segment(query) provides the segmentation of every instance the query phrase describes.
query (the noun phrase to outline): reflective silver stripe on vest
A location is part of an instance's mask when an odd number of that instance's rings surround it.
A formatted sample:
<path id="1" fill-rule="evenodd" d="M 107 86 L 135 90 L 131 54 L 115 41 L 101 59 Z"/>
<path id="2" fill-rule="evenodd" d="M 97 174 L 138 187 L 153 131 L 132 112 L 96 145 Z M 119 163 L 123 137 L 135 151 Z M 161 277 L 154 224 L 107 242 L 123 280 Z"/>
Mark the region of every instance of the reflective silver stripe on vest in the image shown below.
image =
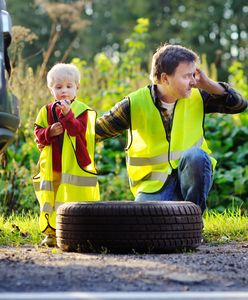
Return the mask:
<path id="1" fill-rule="evenodd" d="M 97 182 L 97 177 L 95 176 L 90 177 L 86 176 L 78 176 L 70 174 L 62 174 L 61 183 L 62 184 L 71 184 L 79 186 L 96 186 Z"/>
<path id="2" fill-rule="evenodd" d="M 45 212 L 52 213 L 53 211 L 53 209 L 50 203 L 46 202 L 45 202 L 43 206 L 42 208 L 41 206 L 41 212 Z"/>
<path id="3" fill-rule="evenodd" d="M 171 152 L 170 153 L 170 160 L 179 160 L 183 154 L 185 152 L 183 151 L 173 151 Z"/>
<path id="4" fill-rule="evenodd" d="M 162 154 L 148 158 L 144 157 L 133 157 L 127 156 L 127 163 L 131 166 L 142 166 L 159 164 L 168 162 L 168 154 L 166 153 L 164 153 Z M 170 154 L 170 160 L 176 160 L 180 159 L 184 152 L 185 151 L 171 151 Z M 197 147 L 201 147 L 203 142 L 203 137 L 202 137 L 192 146 Z"/>
<path id="5" fill-rule="evenodd" d="M 201 147 L 203 143 L 203 139 L 204 140 L 202 136 L 194 145 L 196 147 Z"/>
<path id="6" fill-rule="evenodd" d="M 46 181 L 44 180 L 40 182 L 33 182 L 33 185 L 36 192 L 37 190 L 37 192 L 42 190 L 53 191 L 53 185 L 51 181 Z"/>
<path id="7" fill-rule="evenodd" d="M 142 157 L 133 157 L 127 156 L 127 162 L 129 165 L 136 166 L 152 165 L 157 164 L 163 163 L 168 161 L 168 155 L 166 154 L 162 154 L 148 158 Z"/>
<path id="8" fill-rule="evenodd" d="M 165 172 L 152 172 L 150 173 L 138 181 L 132 181 L 129 177 L 130 181 L 130 185 L 132 186 L 136 186 L 137 184 L 142 182 L 143 181 L 153 180 L 156 181 L 154 180 L 160 181 L 164 183 L 166 180 L 168 176 Z"/>
<path id="9" fill-rule="evenodd" d="M 51 181 L 48 181 L 44 180 L 42 181 L 41 181 L 40 185 L 40 189 L 43 190 L 53 191 L 53 185 Z"/>

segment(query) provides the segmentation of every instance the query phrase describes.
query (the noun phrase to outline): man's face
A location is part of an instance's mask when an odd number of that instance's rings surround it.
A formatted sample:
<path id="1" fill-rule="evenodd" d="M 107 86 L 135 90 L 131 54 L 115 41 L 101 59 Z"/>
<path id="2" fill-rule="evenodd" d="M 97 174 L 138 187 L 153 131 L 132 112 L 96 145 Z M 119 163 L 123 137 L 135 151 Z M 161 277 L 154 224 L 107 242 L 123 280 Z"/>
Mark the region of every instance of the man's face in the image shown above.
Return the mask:
<path id="1" fill-rule="evenodd" d="M 167 75 L 168 91 L 170 95 L 176 99 L 186 98 L 190 97 L 191 93 L 191 89 L 196 85 L 195 74 L 196 70 L 196 66 L 194 62 L 181 62 L 177 67 L 175 71 L 172 75 Z"/>

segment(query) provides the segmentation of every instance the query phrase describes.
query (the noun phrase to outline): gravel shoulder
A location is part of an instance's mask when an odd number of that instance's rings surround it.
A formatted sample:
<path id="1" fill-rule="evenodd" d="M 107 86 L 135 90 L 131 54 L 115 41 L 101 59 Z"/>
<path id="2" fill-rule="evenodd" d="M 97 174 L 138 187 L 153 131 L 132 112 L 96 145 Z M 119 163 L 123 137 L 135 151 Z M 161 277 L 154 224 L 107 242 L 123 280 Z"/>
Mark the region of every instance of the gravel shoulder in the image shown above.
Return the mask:
<path id="1" fill-rule="evenodd" d="M 248 291 L 248 243 L 232 243 L 214 246 L 204 243 L 195 252 L 168 254 L 135 254 L 127 255 L 97 254 L 68 253 L 55 248 L 51 249 L 29 246 L 15 247 L 0 247 L 0 292 L 30 292 L 79 291 L 104 292 L 127 291 L 152 291 L 156 292 L 177 291 Z"/>

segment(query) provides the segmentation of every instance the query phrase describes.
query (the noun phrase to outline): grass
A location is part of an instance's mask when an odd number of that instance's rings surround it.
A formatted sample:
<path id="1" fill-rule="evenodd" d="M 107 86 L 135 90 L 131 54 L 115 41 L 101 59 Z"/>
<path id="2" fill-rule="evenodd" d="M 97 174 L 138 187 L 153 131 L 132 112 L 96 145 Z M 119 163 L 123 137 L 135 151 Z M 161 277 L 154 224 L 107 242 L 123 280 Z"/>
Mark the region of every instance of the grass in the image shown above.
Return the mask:
<path id="1" fill-rule="evenodd" d="M 206 212 L 204 215 L 204 228 L 203 235 L 205 241 L 212 244 L 221 243 L 226 243 L 232 241 L 244 242 L 248 241 L 248 216 L 242 215 L 240 210 L 227 210 L 223 213 L 211 212 Z M 8 217 L 0 216 L 0 246 L 7 246 L 34 245 L 39 245 L 42 239 L 42 235 L 39 230 L 38 219 L 38 215 L 30 214 L 17 215 L 13 214 Z"/>
<path id="2" fill-rule="evenodd" d="M 8 217 L 0 216 L 0 246 L 11 246 L 30 245 L 34 245 L 39 244 L 42 238 L 42 235 L 39 230 L 38 220 L 38 216 L 30 214 L 24 215 L 16 215 L 12 214 L 12 215 Z"/>
<path id="3" fill-rule="evenodd" d="M 203 234 L 205 241 L 210 242 L 224 243 L 231 241 L 248 241 L 248 215 L 242 215 L 240 209 L 235 210 L 226 210 L 222 213 L 212 212 L 206 212 L 204 216 L 204 229 Z"/>

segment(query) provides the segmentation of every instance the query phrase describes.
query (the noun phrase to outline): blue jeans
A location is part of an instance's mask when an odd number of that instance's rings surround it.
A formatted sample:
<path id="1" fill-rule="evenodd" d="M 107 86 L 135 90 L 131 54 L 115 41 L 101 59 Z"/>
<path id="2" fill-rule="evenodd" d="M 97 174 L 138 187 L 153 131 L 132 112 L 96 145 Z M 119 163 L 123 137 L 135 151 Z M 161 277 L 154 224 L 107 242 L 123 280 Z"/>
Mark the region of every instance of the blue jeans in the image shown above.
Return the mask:
<path id="1" fill-rule="evenodd" d="M 141 192 L 136 195 L 135 201 L 184 201 L 190 201 L 200 206 L 202 213 L 203 213 L 206 207 L 206 201 L 207 197 L 212 185 L 213 181 L 213 176 L 211 160 L 206 152 L 196 147 L 189 148 L 191 149 L 186 150 L 180 160 L 179 164 L 178 169 L 174 169 L 171 175 L 169 175 L 165 183 L 162 188 L 158 192 L 152 193 L 143 193 Z"/>

